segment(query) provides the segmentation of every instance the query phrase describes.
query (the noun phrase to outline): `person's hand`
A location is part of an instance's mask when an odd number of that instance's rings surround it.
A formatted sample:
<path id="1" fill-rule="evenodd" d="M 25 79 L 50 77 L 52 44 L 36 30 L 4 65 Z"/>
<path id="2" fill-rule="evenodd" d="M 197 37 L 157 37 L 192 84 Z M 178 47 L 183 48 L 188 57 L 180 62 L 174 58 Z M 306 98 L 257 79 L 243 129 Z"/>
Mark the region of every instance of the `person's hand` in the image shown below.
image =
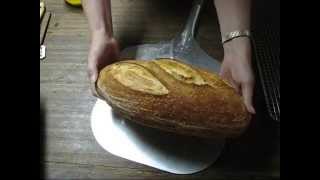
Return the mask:
<path id="1" fill-rule="evenodd" d="M 251 47 L 250 40 L 245 37 L 240 37 L 242 38 L 237 38 L 225 43 L 224 46 L 224 57 L 221 68 L 220 72 L 220 76 L 229 82 L 243 98 L 245 106 L 249 112 L 254 114 L 255 110 L 252 104 L 253 93 L 254 83 L 254 76 L 251 64 Z"/>
<path id="2" fill-rule="evenodd" d="M 88 57 L 88 75 L 89 77 L 91 90 L 93 95 L 99 98 L 101 98 L 100 97 L 96 90 L 96 82 L 98 78 L 99 72 L 101 69 L 110 64 L 116 61 L 119 55 L 119 49 L 118 42 L 113 38 L 108 38 L 107 36 L 103 35 L 96 34 L 92 36 L 92 39 Z"/>

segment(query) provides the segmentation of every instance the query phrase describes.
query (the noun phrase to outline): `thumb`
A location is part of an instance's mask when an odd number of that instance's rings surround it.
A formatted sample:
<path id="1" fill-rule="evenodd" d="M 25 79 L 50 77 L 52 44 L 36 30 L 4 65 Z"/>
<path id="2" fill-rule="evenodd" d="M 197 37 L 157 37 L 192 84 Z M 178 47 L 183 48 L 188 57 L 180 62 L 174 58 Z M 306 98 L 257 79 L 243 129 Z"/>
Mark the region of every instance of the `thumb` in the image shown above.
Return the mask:
<path id="1" fill-rule="evenodd" d="M 92 94 L 96 97 L 100 98 L 99 94 L 97 93 L 96 86 L 96 82 L 98 78 L 98 70 L 94 68 L 92 68 L 88 70 L 88 74 L 90 83 L 90 87 Z"/>
<path id="2" fill-rule="evenodd" d="M 89 75 L 90 81 L 91 83 L 95 83 L 96 82 L 98 77 L 98 73 L 96 69 L 94 70 L 89 70 Z"/>
<path id="3" fill-rule="evenodd" d="M 244 99 L 244 103 L 247 109 L 250 113 L 255 114 L 255 110 L 252 104 L 253 90 L 253 84 L 251 83 L 246 83 L 244 84 L 243 84 L 241 89 L 242 91 L 242 95 Z"/>
<path id="4" fill-rule="evenodd" d="M 228 84 L 232 86 L 238 94 L 242 94 L 240 92 L 240 85 L 233 80 L 231 75 L 229 71 L 225 70 L 225 68 L 221 68 L 220 72 L 219 74 L 221 78 L 225 80 Z"/>
<path id="5" fill-rule="evenodd" d="M 95 83 L 97 81 L 98 75 L 98 71 L 97 67 L 90 64 L 89 63 L 87 71 L 90 83 Z"/>

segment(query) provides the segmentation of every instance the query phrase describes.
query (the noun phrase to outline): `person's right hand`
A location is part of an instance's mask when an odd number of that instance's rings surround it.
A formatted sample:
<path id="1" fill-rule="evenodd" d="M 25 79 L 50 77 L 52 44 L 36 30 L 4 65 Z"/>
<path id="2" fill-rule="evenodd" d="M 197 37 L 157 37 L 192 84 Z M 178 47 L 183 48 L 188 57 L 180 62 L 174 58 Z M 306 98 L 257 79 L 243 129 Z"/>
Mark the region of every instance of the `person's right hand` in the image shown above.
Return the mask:
<path id="1" fill-rule="evenodd" d="M 96 34 L 92 36 L 92 39 L 88 57 L 88 75 L 89 77 L 91 90 L 93 95 L 99 98 L 101 98 L 100 97 L 96 90 L 96 82 L 98 78 L 99 74 L 99 71 L 106 66 L 116 61 L 119 56 L 119 46 L 117 40 L 112 37 L 111 38 L 104 35 L 102 35 Z"/>

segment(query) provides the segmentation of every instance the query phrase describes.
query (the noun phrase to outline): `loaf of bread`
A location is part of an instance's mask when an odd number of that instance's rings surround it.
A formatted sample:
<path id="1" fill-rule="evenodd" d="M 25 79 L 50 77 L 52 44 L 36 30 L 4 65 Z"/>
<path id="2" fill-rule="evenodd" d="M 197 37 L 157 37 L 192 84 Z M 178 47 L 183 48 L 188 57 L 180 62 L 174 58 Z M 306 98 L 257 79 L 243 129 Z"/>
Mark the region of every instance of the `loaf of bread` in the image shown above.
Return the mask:
<path id="1" fill-rule="evenodd" d="M 236 137 L 242 134 L 246 129 L 250 122 L 250 115 L 247 111 L 241 98 L 231 86 L 217 75 L 209 71 L 192 66 L 177 60 L 169 59 L 160 59 L 158 60 L 145 61 L 139 60 L 130 60 L 120 61 L 110 65 L 101 70 L 97 82 L 97 91 L 113 109 L 125 118 L 136 122 L 143 125 L 179 134 L 207 138 L 223 138 Z"/>

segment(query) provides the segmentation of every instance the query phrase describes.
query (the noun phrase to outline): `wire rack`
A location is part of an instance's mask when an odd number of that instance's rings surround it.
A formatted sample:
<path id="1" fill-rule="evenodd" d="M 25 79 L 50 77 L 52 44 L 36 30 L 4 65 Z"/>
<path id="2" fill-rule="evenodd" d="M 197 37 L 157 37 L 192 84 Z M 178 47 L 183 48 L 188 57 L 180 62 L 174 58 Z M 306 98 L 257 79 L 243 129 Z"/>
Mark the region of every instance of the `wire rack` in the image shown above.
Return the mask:
<path id="1" fill-rule="evenodd" d="M 269 23 L 265 23 L 253 32 L 253 43 L 257 67 L 260 80 L 265 98 L 266 103 L 269 114 L 273 120 L 280 122 L 280 32 L 275 30 L 274 24 Z"/>

